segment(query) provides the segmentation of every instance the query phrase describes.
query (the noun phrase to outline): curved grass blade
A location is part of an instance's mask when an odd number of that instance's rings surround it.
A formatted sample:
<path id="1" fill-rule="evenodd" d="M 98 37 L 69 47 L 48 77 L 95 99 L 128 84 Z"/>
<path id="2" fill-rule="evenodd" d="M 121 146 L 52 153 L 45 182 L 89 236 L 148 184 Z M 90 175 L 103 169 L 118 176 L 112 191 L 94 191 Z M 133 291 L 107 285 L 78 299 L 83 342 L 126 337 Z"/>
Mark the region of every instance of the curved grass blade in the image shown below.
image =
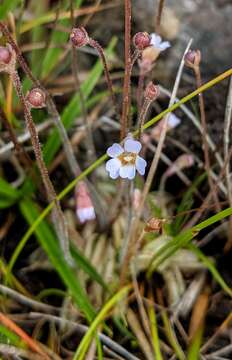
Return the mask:
<path id="1" fill-rule="evenodd" d="M 69 290 L 75 301 L 78 307 L 85 315 L 88 320 L 91 321 L 95 315 L 95 311 L 90 303 L 88 298 L 77 277 L 69 266 L 66 262 L 63 255 L 48 226 L 45 222 L 42 222 L 36 230 L 36 234 L 39 241 L 41 245 L 46 252 L 54 267 L 59 274 L 65 284 Z M 30 199 L 25 199 L 20 202 L 20 209 L 27 221 L 32 225 L 39 215 L 39 211 L 36 206 Z"/>
<path id="2" fill-rule="evenodd" d="M 130 286 L 128 286 L 123 288 L 112 297 L 103 307 L 96 317 L 92 322 L 88 330 L 82 340 L 73 358 L 73 360 L 83 360 L 85 357 L 85 355 L 91 341 L 95 335 L 98 327 L 104 320 L 108 313 L 115 305 L 117 303 L 123 299 L 126 295 L 128 292 L 130 288 Z"/>

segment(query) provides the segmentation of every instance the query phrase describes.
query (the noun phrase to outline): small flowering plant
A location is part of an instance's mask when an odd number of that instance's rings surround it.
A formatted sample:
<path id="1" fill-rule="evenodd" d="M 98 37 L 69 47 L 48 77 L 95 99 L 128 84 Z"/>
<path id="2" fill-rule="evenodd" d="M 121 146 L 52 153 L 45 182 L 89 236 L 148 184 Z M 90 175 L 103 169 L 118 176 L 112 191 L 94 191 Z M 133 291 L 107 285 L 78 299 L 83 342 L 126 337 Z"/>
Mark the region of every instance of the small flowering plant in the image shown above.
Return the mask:
<path id="1" fill-rule="evenodd" d="M 140 142 L 135 140 L 132 138 L 127 138 L 124 142 L 123 146 L 117 143 L 114 144 L 108 148 L 107 153 L 112 159 L 111 159 L 106 162 L 106 169 L 112 179 L 115 179 L 119 177 L 126 178 L 130 180 L 134 179 L 137 170 L 140 175 L 144 175 L 146 166 L 147 166 L 147 162 L 143 158 L 138 155 L 141 150 L 142 146 Z"/>

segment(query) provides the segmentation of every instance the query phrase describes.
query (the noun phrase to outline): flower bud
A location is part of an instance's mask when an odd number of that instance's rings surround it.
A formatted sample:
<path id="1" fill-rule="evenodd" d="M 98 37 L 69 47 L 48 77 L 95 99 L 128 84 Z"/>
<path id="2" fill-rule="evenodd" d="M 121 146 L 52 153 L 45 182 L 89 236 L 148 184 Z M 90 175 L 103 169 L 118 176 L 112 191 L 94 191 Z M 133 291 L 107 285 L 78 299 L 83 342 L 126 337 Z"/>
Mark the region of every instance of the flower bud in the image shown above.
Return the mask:
<path id="1" fill-rule="evenodd" d="M 46 98 L 44 92 L 39 88 L 33 88 L 35 89 L 31 89 L 27 94 L 26 98 L 28 102 L 32 108 L 42 108 L 46 106 L 45 102 L 46 100 Z"/>
<path id="2" fill-rule="evenodd" d="M 9 64 L 11 60 L 12 56 L 12 54 L 9 48 L 8 47 L 4 47 L 0 46 L 0 63 L 3 63 L 5 65 Z"/>
<path id="3" fill-rule="evenodd" d="M 194 68 L 194 66 L 199 66 L 199 65 L 201 61 L 201 54 L 200 50 L 189 50 L 185 56 L 185 65 L 191 68 Z"/>
<path id="4" fill-rule="evenodd" d="M 77 28 L 73 28 L 70 35 L 70 39 L 72 43 L 75 47 L 82 47 L 88 44 L 89 42 L 89 37 L 87 32 L 84 27 L 81 27 Z"/>
<path id="5" fill-rule="evenodd" d="M 145 90 L 145 94 L 144 95 L 145 99 L 152 101 L 156 100 L 160 93 L 159 87 L 156 85 L 151 81 L 147 86 Z"/>
<path id="6" fill-rule="evenodd" d="M 143 50 L 149 46 L 150 46 L 150 37 L 148 33 L 144 32 L 139 32 L 134 35 L 133 40 L 134 46 L 139 50 Z"/>
<path id="7" fill-rule="evenodd" d="M 76 214 L 79 220 L 82 224 L 89 221 L 97 219 L 96 218 L 95 210 L 86 184 L 82 181 L 76 185 L 75 193 L 76 207 Z"/>

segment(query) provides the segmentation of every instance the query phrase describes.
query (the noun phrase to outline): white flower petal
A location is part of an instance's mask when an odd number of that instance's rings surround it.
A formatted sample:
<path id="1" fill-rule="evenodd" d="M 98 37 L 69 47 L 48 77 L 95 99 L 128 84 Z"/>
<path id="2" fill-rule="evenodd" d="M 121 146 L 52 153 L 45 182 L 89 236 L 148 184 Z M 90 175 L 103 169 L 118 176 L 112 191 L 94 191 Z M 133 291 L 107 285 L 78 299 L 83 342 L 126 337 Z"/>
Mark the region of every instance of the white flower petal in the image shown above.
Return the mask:
<path id="1" fill-rule="evenodd" d="M 154 33 L 151 34 L 151 39 L 150 44 L 155 47 L 158 48 L 159 48 L 159 46 L 162 40 L 160 36 Z"/>
<path id="2" fill-rule="evenodd" d="M 106 162 L 106 171 L 110 172 L 109 173 L 109 175 L 112 179 L 116 179 L 119 175 L 119 172 L 121 164 L 120 160 L 116 159 L 111 159 Z"/>
<path id="3" fill-rule="evenodd" d="M 95 212 L 93 207 L 89 207 L 87 208 L 83 208 L 79 209 L 78 208 L 76 212 L 79 219 L 81 223 L 83 223 L 87 221 L 94 220 L 96 217 Z"/>
<path id="4" fill-rule="evenodd" d="M 171 113 L 168 116 L 167 114 L 168 118 L 168 125 L 170 128 L 174 128 L 179 125 L 181 121 L 175 114 Z"/>
<path id="5" fill-rule="evenodd" d="M 136 170 L 134 165 L 126 165 L 121 167 L 119 172 L 120 176 L 120 177 L 125 178 L 127 178 L 131 180 L 135 177 Z"/>
<path id="6" fill-rule="evenodd" d="M 144 175 L 145 173 L 145 169 L 147 165 L 147 163 L 142 157 L 138 156 L 137 155 L 136 162 L 136 168 L 140 175 Z"/>
<path id="7" fill-rule="evenodd" d="M 123 149 L 121 145 L 116 143 L 115 142 L 112 146 L 107 149 L 107 154 L 111 157 L 113 158 L 118 156 L 123 153 L 124 150 Z"/>
<path id="8" fill-rule="evenodd" d="M 127 139 L 124 144 L 124 147 L 125 151 L 135 153 L 139 153 L 142 147 L 141 143 L 138 141 L 132 140 L 134 139 Z"/>
<path id="9" fill-rule="evenodd" d="M 171 44 L 167 41 L 163 41 L 165 42 L 161 42 L 159 45 L 159 49 L 162 51 L 166 50 L 166 49 L 171 47 Z"/>

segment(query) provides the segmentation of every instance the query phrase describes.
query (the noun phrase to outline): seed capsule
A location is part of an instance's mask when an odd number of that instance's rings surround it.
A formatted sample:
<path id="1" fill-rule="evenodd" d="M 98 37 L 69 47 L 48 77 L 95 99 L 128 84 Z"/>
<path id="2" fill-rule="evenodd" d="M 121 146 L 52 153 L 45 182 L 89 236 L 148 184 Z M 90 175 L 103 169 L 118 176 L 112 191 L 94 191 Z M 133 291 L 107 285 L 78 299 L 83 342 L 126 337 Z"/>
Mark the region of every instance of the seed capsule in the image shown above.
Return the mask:
<path id="1" fill-rule="evenodd" d="M 26 97 L 27 100 L 32 108 L 41 108 L 45 107 L 45 103 L 46 99 L 44 92 L 39 88 L 34 88 L 29 91 Z"/>
<path id="2" fill-rule="evenodd" d="M 135 34 L 133 40 L 134 46 L 139 50 L 143 50 L 149 46 L 150 46 L 150 37 L 148 33 L 144 32 L 139 32 Z"/>
<path id="3" fill-rule="evenodd" d="M 88 44 L 89 42 L 89 37 L 87 32 L 84 27 L 81 27 L 77 28 L 73 28 L 70 35 L 70 39 L 72 43 L 75 47 L 82 47 Z"/>

